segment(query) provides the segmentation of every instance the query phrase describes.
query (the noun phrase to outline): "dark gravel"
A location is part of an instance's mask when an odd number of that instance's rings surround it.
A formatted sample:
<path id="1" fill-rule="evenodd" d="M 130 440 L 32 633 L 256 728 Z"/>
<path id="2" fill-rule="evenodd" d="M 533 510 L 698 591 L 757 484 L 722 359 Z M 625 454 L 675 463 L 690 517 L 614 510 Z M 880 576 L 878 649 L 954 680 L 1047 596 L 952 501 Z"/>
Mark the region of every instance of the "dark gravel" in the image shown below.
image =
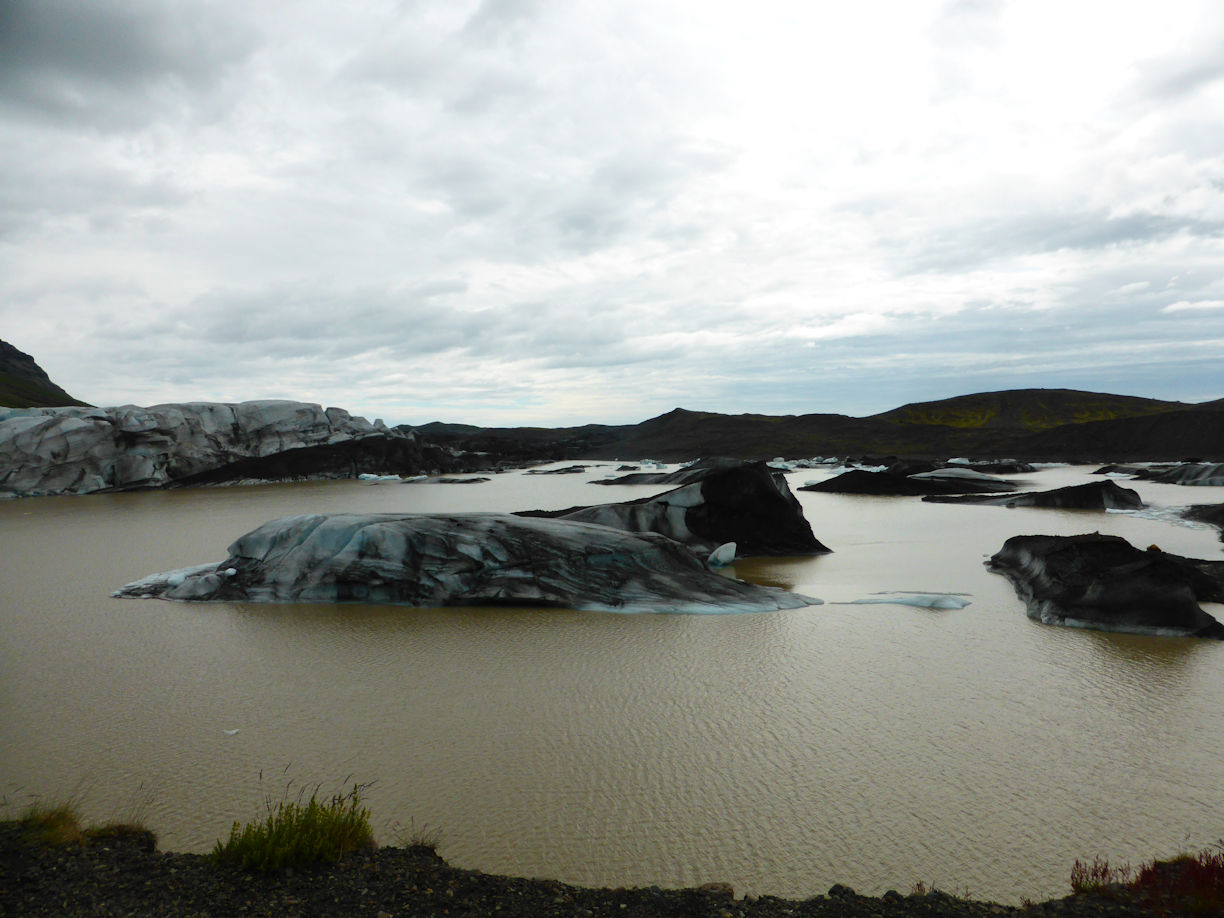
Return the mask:
<path id="1" fill-rule="evenodd" d="M 408 916 L 488 916 L 546 918 L 581 916 L 616 916 L 620 918 L 774 918 L 778 916 L 812 916 L 816 918 L 958 918 L 1093 916 L 1146 916 L 1146 912 L 1113 900 L 1083 897 L 1057 900 L 1021 909 L 959 899 L 944 894 L 861 896 L 844 887 L 834 886 L 827 895 L 799 901 L 768 897 L 736 899 L 727 887 L 676 890 L 655 888 L 589 889 L 549 881 L 513 878 L 451 868 L 429 848 L 386 848 L 348 855 L 339 864 L 308 870 L 294 870 L 266 876 L 214 864 L 201 856 L 151 851 L 151 837 L 100 841 L 86 847 L 32 848 L 21 845 L 12 829 L 0 827 L 0 916 L 92 916 L 157 916 L 161 918 L 229 918 L 233 916 L 360 916 L 364 918 L 402 918 Z"/>

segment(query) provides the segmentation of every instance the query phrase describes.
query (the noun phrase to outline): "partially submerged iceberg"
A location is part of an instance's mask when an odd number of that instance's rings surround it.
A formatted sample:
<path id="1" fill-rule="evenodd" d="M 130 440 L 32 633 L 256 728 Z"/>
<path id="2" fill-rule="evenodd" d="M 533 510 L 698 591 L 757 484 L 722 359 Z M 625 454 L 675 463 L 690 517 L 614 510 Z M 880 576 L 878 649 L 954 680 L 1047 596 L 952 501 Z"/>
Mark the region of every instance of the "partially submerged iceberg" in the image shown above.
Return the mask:
<path id="1" fill-rule="evenodd" d="M 1110 479 L 1038 492 L 1022 492 L 1000 495 L 930 495 L 922 497 L 925 502 L 978 504 L 1012 508 L 1023 507 L 1087 510 L 1128 510 L 1141 509 L 1144 505 L 1138 493 L 1132 489 L 1121 487 Z"/>
<path id="2" fill-rule="evenodd" d="M 1014 536 L 986 563 L 989 570 L 1007 577 L 1026 606 L 1029 617 L 1047 624 L 1146 634 L 1224 638 L 1224 626 L 1198 606 L 1198 601 L 1224 602 L 1224 562 L 1190 559 L 1162 552 L 1154 546 L 1142 552 L 1120 537 L 1094 533 L 1074 536 Z"/>
<path id="3" fill-rule="evenodd" d="M 1153 481 L 1190 486 L 1224 486 L 1224 463 L 1187 463 L 1162 471 L 1153 471 L 1143 476 Z"/>
<path id="4" fill-rule="evenodd" d="M 962 482 L 967 482 L 977 485 L 989 485 L 997 488 L 1014 489 L 1013 483 L 993 475 L 967 468 L 942 468 L 913 474 L 908 477 L 917 480 L 928 480 Z"/>
<path id="5" fill-rule="evenodd" d="M 737 544 L 734 542 L 728 542 L 720 546 L 710 553 L 706 561 L 707 566 L 712 569 L 716 569 L 729 566 L 735 562 L 737 551 Z"/>
<path id="6" fill-rule="evenodd" d="M 233 404 L 213 403 L 166 404 L 147 407 L 0 409 L 0 496 L 36 496 L 165 487 L 236 480 L 326 476 L 351 478 L 362 472 L 380 475 L 419 471 L 423 461 L 435 466 L 449 455 L 439 447 L 420 443 L 411 432 L 393 431 L 340 409 L 293 401 L 267 400 Z"/>
<path id="7" fill-rule="evenodd" d="M 590 483 L 605 485 L 649 485 L 668 484 L 679 485 L 688 484 L 702 479 L 715 471 L 745 464 L 744 460 L 725 457 L 708 457 L 671 472 L 637 472 L 616 477 L 596 480 Z"/>
<path id="8" fill-rule="evenodd" d="M 966 607 L 972 603 L 961 594 L 904 592 L 884 592 L 865 598 L 853 600 L 847 604 L 889 604 L 941 610 L 958 610 Z"/>
<path id="9" fill-rule="evenodd" d="M 891 469 L 872 471 L 861 469 L 848 470 L 835 477 L 803 486 L 799 490 L 817 492 L 891 496 L 913 496 L 939 494 L 996 493 L 1015 491 L 1016 483 L 966 469 L 944 469 L 913 474 Z"/>
<path id="10" fill-rule="evenodd" d="M 401 604 L 413 606 L 482 605 L 539 606 L 615 612 L 735 613 L 800 608 L 821 601 L 782 590 L 749 584 L 713 572 L 680 544 L 653 533 L 632 533 L 586 523 L 489 513 L 457 514 L 343 514 L 304 515 L 271 521 L 233 542 L 224 561 L 150 576 L 120 588 L 114 596 L 210 602 L 356 602 Z"/>
<path id="11" fill-rule="evenodd" d="M 708 467 L 692 482 L 650 498 L 555 511 L 524 511 L 518 515 L 586 522 L 636 532 L 657 532 L 706 555 L 726 543 L 735 542 L 739 556 L 777 556 L 821 553 L 830 551 L 815 536 L 784 476 L 760 462 L 734 461 L 733 465 Z"/>

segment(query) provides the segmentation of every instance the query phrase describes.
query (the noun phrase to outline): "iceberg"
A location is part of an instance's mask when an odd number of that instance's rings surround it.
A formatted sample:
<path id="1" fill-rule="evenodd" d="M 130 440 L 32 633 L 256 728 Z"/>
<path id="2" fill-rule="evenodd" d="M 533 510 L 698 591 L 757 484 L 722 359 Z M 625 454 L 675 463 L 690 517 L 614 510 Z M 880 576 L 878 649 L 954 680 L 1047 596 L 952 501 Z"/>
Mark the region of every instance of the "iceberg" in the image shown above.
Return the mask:
<path id="1" fill-rule="evenodd" d="M 912 474 L 907 477 L 920 480 L 941 480 L 966 481 L 980 483 L 986 483 L 1014 488 L 1014 484 L 1004 479 L 984 473 L 965 468 L 943 468 L 931 471 Z"/>
<path id="2" fill-rule="evenodd" d="M 148 576 L 115 591 L 117 597 L 212 602 L 380 603 L 414 606 L 475 605 L 536 606 L 611 612 L 701 613 L 748 613 L 801 608 L 821 601 L 773 587 L 756 586 L 712 571 L 686 547 L 655 533 L 634 533 L 586 523 L 491 513 L 453 514 L 306 514 L 272 521 L 236 539 L 224 561 Z"/>
<path id="3" fill-rule="evenodd" d="M 680 486 L 651 498 L 550 511 L 523 511 L 517 515 L 585 522 L 636 532 L 656 532 L 688 546 L 704 557 L 725 543 L 735 542 L 740 556 L 813 554 L 830 551 L 814 535 L 783 475 L 760 463 L 734 461 L 728 465 L 693 467 Z"/>
<path id="4" fill-rule="evenodd" d="M 1025 507 L 1089 510 L 1135 510 L 1144 506 L 1137 492 L 1131 489 L 1121 487 L 1109 479 L 1080 485 L 1066 487 L 1040 492 L 1017 492 L 1000 495 L 981 494 L 969 495 L 929 495 L 922 498 L 925 502 L 950 503 L 962 503 L 1001 506 L 1012 508 Z"/>
<path id="5" fill-rule="evenodd" d="M 726 567 L 734 563 L 736 556 L 736 549 L 737 547 L 735 542 L 729 542 L 720 546 L 711 552 L 706 562 L 708 567 L 713 568 L 721 568 Z"/>
<path id="6" fill-rule="evenodd" d="M 1028 617 L 1046 624 L 1154 635 L 1192 636 L 1224 639 L 1224 626 L 1198 606 L 1198 602 L 1224 602 L 1224 561 L 1195 560 L 1163 552 L 1154 546 L 1142 551 L 1120 537 L 1094 533 L 1071 536 L 1027 535 L 1010 537 L 987 563 L 987 569 L 1006 577 L 1026 606 Z"/>

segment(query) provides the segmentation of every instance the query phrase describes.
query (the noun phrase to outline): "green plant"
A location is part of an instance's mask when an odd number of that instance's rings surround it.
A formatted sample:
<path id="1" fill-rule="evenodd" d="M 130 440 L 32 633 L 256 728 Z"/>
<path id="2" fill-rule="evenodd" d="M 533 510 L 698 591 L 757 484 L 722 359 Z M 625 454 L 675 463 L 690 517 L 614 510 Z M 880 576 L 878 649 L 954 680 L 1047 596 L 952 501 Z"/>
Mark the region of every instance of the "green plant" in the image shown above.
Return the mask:
<path id="1" fill-rule="evenodd" d="M 235 820 L 227 843 L 217 842 L 211 855 L 214 861 L 234 863 L 245 869 L 270 872 L 289 867 L 336 862 L 347 852 L 375 847 L 367 809 L 361 805 L 361 794 L 369 785 L 354 785 L 350 792 L 334 795 L 326 802 L 319 802 L 316 788 L 307 802 L 282 800 L 275 806 L 266 798 L 267 816 L 262 822 L 249 822 L 244 826 Z"/>

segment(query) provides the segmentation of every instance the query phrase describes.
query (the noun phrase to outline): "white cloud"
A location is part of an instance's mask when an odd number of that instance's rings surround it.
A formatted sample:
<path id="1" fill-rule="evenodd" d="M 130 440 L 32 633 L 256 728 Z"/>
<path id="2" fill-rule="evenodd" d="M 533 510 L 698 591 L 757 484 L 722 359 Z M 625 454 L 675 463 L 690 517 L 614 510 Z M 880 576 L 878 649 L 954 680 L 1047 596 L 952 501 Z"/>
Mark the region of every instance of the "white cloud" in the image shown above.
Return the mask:
<path id="1" fill-rule="evenodd" d="M 1212 300 L 1210 301 L 1199 301 L 1195 302 L 1183 301 L 1179 301 L 1163 307 L 1161 312 L 1166 313 L 1189 312 L 1200 312 L 1220 310 L 1224 310 L 1224 300 Z"/>

